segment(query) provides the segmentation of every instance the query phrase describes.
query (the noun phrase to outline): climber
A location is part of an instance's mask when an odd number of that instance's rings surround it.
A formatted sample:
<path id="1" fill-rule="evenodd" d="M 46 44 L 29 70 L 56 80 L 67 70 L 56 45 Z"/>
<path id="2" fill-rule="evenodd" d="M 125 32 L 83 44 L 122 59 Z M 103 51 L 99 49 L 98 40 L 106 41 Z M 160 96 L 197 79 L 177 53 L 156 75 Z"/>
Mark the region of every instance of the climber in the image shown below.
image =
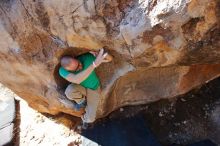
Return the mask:
<path id="1" fill-rule="evenodd" d="M 85 112 L 81 117 L 82 121 L 85 123 L 91 123 L 95 121 L 97 109 L 101 94 L 100 85 L 100 81 L 96 74 L 94 70 L 100 65 L 104 62 L 109 62 L 112 60 L 112 56 L 105 52 L 103 48 L 98 52 L 89 52 L 81 55 L 75 58 L 76 57 L 68 56 L 63 56 L 61 59 L 61 67 L 59 68 L 59 72 L 60 76 L 64 78 L 71 83 L 66 89 L 65 92 L 66 97 L 76 103 L 75 106 L 76 110 L 78 110 L 85 107 Z"/>

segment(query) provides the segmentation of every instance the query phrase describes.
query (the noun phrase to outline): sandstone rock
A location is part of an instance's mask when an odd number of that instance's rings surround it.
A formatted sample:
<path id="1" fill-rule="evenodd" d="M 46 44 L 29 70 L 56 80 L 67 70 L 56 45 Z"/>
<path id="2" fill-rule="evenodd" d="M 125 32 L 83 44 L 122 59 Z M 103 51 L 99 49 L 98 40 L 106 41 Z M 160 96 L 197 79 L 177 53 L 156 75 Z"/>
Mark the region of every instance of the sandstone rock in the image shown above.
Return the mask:
<path id="1" fill-rule="evenodd" d="M 67 101 L 64 95 L 64 90 L 68 83 L 58 76 L 57 71 L 59 64 L 59 58 L 64 54 L 78 55 L 90 50 L 96 50 L 105 46 L 108 51 L 115 57 L 113 63 L 103 64 L 97 71 L 102 82 L 103 96 L 101 100 L 98 116 L 103 117 L 118 108 L 127 105 L 142 104 L 158 100 L 162 98 L 170 98 L 187 92 L 195 87 L 219 76 L 220 74 L 220 31 L 219 27 L 220 1 L 216 0 L 142 0 L 67 0 L 63 1 L 53 0 L 12 0 L 6 1 L 4 0 L 0 2 L 0 70 L 0 81 L 29 103 L 30 106 L 41 112 L 55 114 L 62 112 L 77 116 L 82 113 L 74 111 L 71 107 L 71 102 Z M 66 101 L 64 105 L 62 101 Z"/>

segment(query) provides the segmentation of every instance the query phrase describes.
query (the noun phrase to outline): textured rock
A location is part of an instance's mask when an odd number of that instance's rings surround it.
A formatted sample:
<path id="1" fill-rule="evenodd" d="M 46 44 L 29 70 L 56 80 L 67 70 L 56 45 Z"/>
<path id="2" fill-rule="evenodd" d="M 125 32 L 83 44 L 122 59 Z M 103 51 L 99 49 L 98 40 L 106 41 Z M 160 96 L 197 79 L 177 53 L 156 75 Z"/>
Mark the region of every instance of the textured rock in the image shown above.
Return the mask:
<path id="1" fill-rule="evenodd" d="M 38 0 L 2 0 L 0 3 L 0 70 L 0 81 L 28 102 L 30 106 L 41 112 L 55 114 L 62 112 L 77 116 L 81 113 L 74 111 L 71 107 L 71 101 L 64 105 L 62 101 L 66 101 L 63 92 L 68 83 L 60 78 L 57 72 L 59 65 L 59 59 L 62 54 L 69 54 L 78 55 L 89 50 L 96 50 L 105 46 L 107 50 L 113 54 L 114 60 L 112 63 L 104 64 L 97 70 L 102 82 L 103 93 L 104 97 L 101 100 L 99 111 L 99 117 L 105 116 L 112 111 L 122 106 L 128 105 L 148 103 L 163 98 L 170 98 L 187 92 L 191 89 L 212 79 L 220 75 L 220 31 L 219 27 L 220 1 L 216 0 L 115 0 L 67 0 L 63 1 L 53 0 L 46 0 L 42 1 Z"/>

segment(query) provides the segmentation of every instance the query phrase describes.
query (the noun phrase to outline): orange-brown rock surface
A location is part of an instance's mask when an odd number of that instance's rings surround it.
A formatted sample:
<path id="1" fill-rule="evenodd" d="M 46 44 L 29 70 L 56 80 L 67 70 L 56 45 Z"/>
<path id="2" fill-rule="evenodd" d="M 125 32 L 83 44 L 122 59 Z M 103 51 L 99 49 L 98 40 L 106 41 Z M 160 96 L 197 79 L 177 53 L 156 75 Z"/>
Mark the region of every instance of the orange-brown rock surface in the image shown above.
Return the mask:
<path id="1" fill-rule="evenodd" d="M 90 50 L 97 50 L 104 46 L 114 57 L 114 61 L 110 63 L 101 65 L 97 71 L 102 83 L 103 95 L 99 108 L 98 116 L 102 117 L 122 106 L 147 103 L 158 100 L 162 98 L 170 98 L 187 92 L 193 88 L 219 76 L 220 76 L 220 25 L 220 0 L 103 0 L 67 0 L 63 1 L 55 0 L 1 0 L 0 5 L 0 82 L 7 86 L 17 94 L 28 102 L 30 106 L 41 112 L 56 114 L 62 112 L 77 116 L 81 113 L 74 111 L 71 107 L 71 102 L 65 104 L 61 101 L 66 100 L 64 94 L 64 90 L 68 83 L 59 77 L 56 70 L 59 66 L 59 58 L 64 54 L 70 54 L 77 55 Z"/>

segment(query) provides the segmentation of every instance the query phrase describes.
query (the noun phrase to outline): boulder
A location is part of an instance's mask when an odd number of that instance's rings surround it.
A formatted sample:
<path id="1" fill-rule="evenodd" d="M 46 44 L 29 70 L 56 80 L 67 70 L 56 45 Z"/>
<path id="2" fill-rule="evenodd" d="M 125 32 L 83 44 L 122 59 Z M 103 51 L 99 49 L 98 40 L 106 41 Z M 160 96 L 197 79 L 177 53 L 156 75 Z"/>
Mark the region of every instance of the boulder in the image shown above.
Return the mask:
<path id="1" fill-rule="evenodd" d="M 114 59 L 111 63 L 107 63 L 102 65 L 96 70 L 101 80 L 103 97 L 101 99 L 98 112 L 98 117 L 103 117 L 121 106 L 131 105 L 144 104 L 158 100 L 162 98 L 171 98 L 187 92 L 192 89 L 213 79 L 220 76 L 220 0 L 214 0 L 110 0 L 67 0 L 63 1 L 57 0 L 2 0 L 0 3 L 0 52 L 0 82 L 12 90 L 18 95 L 27 101 L 29 105 L 40 112 L 52 114 L 65 113 L 75 116 L 80 116 L 82 111 L 75 111 L 72 107 L 71 102 L 67 100 L 64 94 L 64 90 L 69 83 L 61 78 L 57 72 L 60 65 L 59 60 L 62 55 L 67 54 L 76 56 L 91 50 L 97 50 L 103 47 L 113 55 Z"/>

